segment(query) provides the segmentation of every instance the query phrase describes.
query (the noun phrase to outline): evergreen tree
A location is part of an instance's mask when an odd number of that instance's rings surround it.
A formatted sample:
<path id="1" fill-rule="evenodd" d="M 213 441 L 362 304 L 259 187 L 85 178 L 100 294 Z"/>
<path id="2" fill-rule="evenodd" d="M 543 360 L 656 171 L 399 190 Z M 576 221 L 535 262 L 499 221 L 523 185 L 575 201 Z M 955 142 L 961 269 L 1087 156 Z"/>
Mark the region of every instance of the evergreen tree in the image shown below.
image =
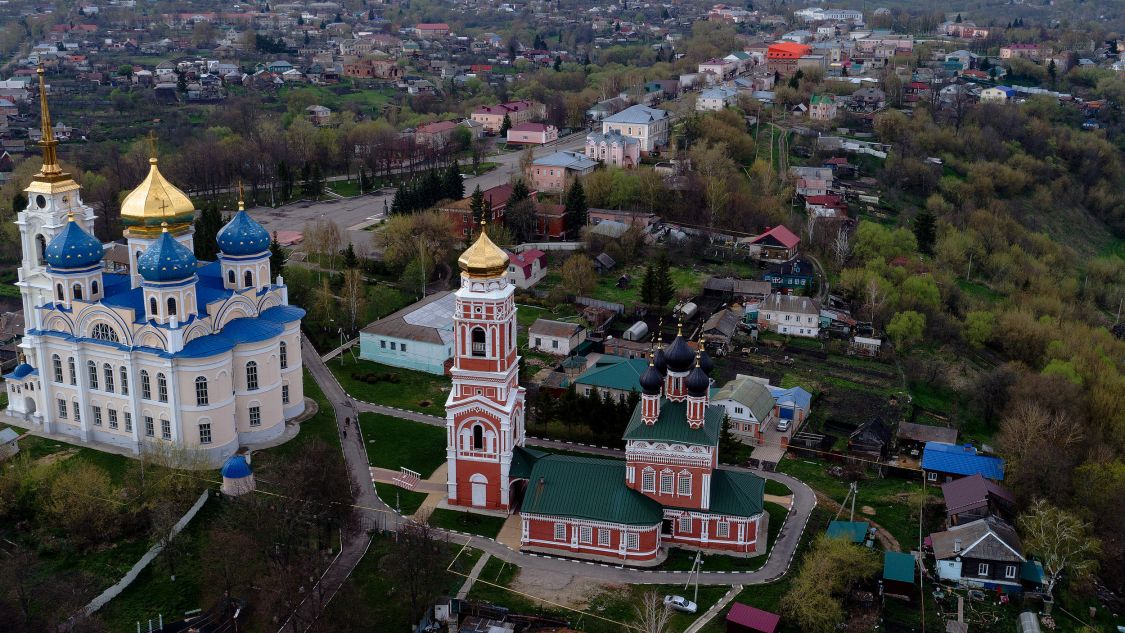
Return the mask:
<path id="1" fill-rule="evenodd" d="M 393 197 L 390 209 L 390 213 L 395 215 L 404 213 L 407 211 L 404 207 L 406 195 L 405 192 L 406 183 L 402 183 L 398 187 Z"/>
<path id="2" fill-rule="evenodd" d="M 1055 60 L 1051 59 L 1049 62 L 1047 69 L 1047 73 L 1049 77 L 1052 86 L 1054 86 L 1056 82 L 1057 76 L 1057 66 Z"/>
<path id="3" fill-rule="evenodd" d="M 514 206 L 518 203 L 528 199 L 530 196 L 530 191 L 522 178 L 515 182 L 512 188 L 512 191 L 508 200 L 507 201 L 507 207 L 510 208 Z"/>
<path id="4" fill-rule="evenodd" d="M 24 211 L 27 207 L 29 202 L 27 196 L 22 192 L 16 192 L 12 199 L 12 209 L 14 214 Z"/>
<path id="5" fill-rule="evenodd" d="M 270 247 L 270 256 L 269 260 L 272 275 L 276 277 L 283 274 L 286 258 L 286 254 L 284 249 L 277 240 L 277 232 L 275 231 L 272 236 Z"/>
<path id="6" fill-rule="evenodd" d="M 561 70 L 561 66 L 562 62 L 561 56 L 557 55 L 554 61 L 553 70 L 557 72 Z"/>
<path id="7" fill-rule="evenodd" d="M 461 176 L 458 164 L 455 160 L 449 166 L 443 174 L 443 197 L 458 201 L 464 197 L 464 180 Z"/>
<path id="8" fill-rule="evenodd" d="M 281 200 L 284 202 L 292 198 L 293 182 L 292 175 L 286 162 L 279 161 L 277 169 L 277 176 L 280 186 Z"/>
<path id="9" fill-rule="evenodd" d="M 349 242 L 346 249 L 344 251 L 344 269 L 354 269 L 359 267 L 359 260 L 354 249 L 353 243 Z"/>
<path id="10" fill-rule="evenodd" d="M 661 252 L 656 264 L 655 271 L 654 285 L 656 304 L 662 309 L 675 297 L 675 286 L 671 275 L 667 256 L 665 252 Z"/>
<path id="11" fill-rule="evenodd" d="M 955 21 L 957 23 L 962 23 L 963 20 L 961 15 L 959 12 L 956 16 Z"/>
<path id="12" fill-rule="evenodd" d="M 740 451 L 744 446 L 732 433 L 730 419 L 728 415 L 724 415 L 721 427 L 718 450 L 720 455 L 725 455 L 729 459 Z"/>
<path id="13" fill-rule="evenodd" d="M 936 220 L 934 215 L 928 210 L 922 210 L 915 218 L 913 224 L 913 229 L 918 245 L 919 251 L 925 254 L 932 254 L 934 245 L 936 238 Z"/>
<path id="14" fill-rule="evenodd" d="M 506 138 L 506 135 L 512 126 L 511 120 L 508 114 L 505 114 L 502 123 L 501 127 L 499 131 L 499 135 Z"/>
<path id="15" fill-rule="evenodd" d="M 479 225 L 485 215 L 486 209 L 486 205 L 483 193 L 479 185 L 477 185 L 471 197 L 470 208 L 473 225 Z"/>
<path id="16" fill-rule="evenodd" d="M 650 263 L 646 265 L 641 287 L 641 302 L 646 305 L 654 305 L 656 302 L 656 296 L 655 273 L 653 265 Z"/>
<path id="17" fill-rule="evenodd" d="M 195 236 L 193 240 L 195 255 L 198 260 L 211 261 L 215 259 L 218 253 L 218 247 L 216 242 L 217 236 L 224 224 L 222 216 L 217 207 L 213 205 L 207 205 L 201 209 L 200 215 L 195 222 Z"/>
<path id="18" fill-rule="evenodd" d="M 576 180 L 567 190 L 564 202 L 566 229 L 572 237 L 576 237 L 587 222 L 588 210 L 584 190 L 580 181 Z"/>
<path id="19" fill-rule="evenodd" d="M 437 169 L 431 169 L 426 175 L 422 184 L 422 191 L 420 203 L 418 208 L 428 208 L 432 206 L 443 197 L 444 187 L 442 177 Z"/>

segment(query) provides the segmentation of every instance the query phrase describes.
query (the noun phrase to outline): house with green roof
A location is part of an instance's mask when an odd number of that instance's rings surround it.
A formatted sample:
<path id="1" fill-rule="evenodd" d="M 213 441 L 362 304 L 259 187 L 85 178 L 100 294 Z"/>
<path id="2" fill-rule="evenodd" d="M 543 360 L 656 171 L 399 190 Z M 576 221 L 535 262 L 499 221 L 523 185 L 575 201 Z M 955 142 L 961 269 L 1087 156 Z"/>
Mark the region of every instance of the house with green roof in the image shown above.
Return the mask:
<path id="1" fill-rule="evenodd" d="M 810 96 L 809 113 L 810 120 L 827 121 L 831 121 L 835 119 L 837 115 L 837 104 L 834 95 L 814 95 Z"/>
<path id="2" fill-rule="evenodd" d="M 631 359 L 610 355 L 602 355 L 595 364 L 577 377 L 573 382 L 576 392 L 583 396 L 591 396 L 596 390 L 603 399 L 626 401 L 631 393 L 640 391 L 638 380 L 648 366 L 648 361 L 644 359 Z"/>
<path id="3" fill-rule="evenodd" d="M 769 388 L 767 380 L 740 374 L 736 378 L 726 383 L 715 395 L 712 401 L 715 405 L 722 406 L 730 420 L 732 434 L 741 441 L 750 444 L 759 444 L 763 438 L 763 431 L 776 422 L 774 412 L 776 401 Z"/>

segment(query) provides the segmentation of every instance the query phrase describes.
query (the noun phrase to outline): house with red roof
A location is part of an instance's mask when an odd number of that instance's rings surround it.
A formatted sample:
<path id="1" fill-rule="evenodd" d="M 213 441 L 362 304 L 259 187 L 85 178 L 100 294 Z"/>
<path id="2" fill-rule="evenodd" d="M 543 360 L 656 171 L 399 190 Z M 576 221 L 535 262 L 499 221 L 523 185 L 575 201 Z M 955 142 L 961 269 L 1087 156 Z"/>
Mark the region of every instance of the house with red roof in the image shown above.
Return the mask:
<path id="1" fill-rule="evenodd" d="M 726 616 L 727 625 L 726 629 L 727 633 L 776 633 L 780 620 L 780 616 L 739 602 L 735 602 Z"/>
<path id="2" fill-rule="evenodd" d="M 418 126 L 415 130 L 415 140 L 420 144 L 436 147 L 444 145 L 450 142 L 453 133 L 457 128 L 457 122 L 451 121 L 439 121 Z"/>
<path id="3" fill-rule="evenodd" d="M 774 261 L 787 261 L 797 256 L 800 238 L 784 225 L 778 225 L 767 230 L 753 239 L 749 243 L 751 247 L 757 246 L 760 250 L 760 259 Z"/>
<path id="4" fill-rule="evenodd" d="M 446 23 L 420 23 L 415 25 L 415 30 L 418 35 L 425 39 L 445 38 L 450 32 L 450 26 Z"/>
<path id="5" fill-rule="evenodd" d="M 518 288 L 526 290 L 532 287 L 544 278 L 547 273 L 547 256 L 542 250 L 532 249 L 519 253 L 508 252 L 509 258 L 508 278 Z"/>
<path id="6" fill-rule="evenodd" d="M 524 122 L 512 126 L 507 133 L 507 143 L 523 145 L 541 145 L 552 142 L 558 139 L 558 130 L 555 126 L 543 123 Z"/>
<path id="7" fill-rule="evenodd" d="M 775 72 L 787 77 L 795 74 L 800 65 L 801 58 L 811 54 L 812 48 L 808 45 L 792 42 L 779 42 L 771 45 L 767 48 L 767 67 L 771 72 Z"/>

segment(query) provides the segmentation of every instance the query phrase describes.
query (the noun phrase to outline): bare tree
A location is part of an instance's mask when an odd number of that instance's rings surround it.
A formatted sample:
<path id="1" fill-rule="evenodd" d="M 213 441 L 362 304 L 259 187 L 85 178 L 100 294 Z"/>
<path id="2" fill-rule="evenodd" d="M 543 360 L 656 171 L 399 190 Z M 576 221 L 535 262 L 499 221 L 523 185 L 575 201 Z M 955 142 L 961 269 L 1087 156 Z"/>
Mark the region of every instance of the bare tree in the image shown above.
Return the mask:
<path id="1" fill-rule="evenodd" d="M 641 604 L 636 607 L 636 614 L 637 618 L 633 627 L 643 633 L 665 633 L 671 618 L 671 614 L 668 607 L 664 605 L 661 595 L 653 591 L 649 591 L 644 594 Z"/>
<path id="2" fill-rule="evenodd" d="M 344 271 L 342 293 L 349 321 L 350 330 L 355 330 L 360 311 L 365 305 L 365 283 L 361 272 L 356 269 L 349 269 Z"/>
<path id="3" fill-rule="evenodd" d="M 1070 513 L 1054 506 L 1045 500 L 1039 499 L 1019 518 L 1019 525 L 1027 551 L 1036 554 L 1041 558 L 1045 574 L 1045 591 L 1051 596 L 1061 577 L 1066 574 L 1076 581 L 1090 577 L 1097 569 L 1097 557 L 1101 550 L 1100 542 L 1091 535 L 1092 526 Z"/>
<path id="4" fill-rule="evenodd" d="M 841 225 L 839 228 L 831 246 L 833 255 L 838 268 L 842 269 L 851 253 L 850 235 L 846 227 Z"/>
<path id="5" fill-rule="evenodd" d="M 436 531 L 424 522 L 405 525 L 399 532 L 396 545 L 384 560 L 388 576 L 393 579 L 398 590 L 404 594 L 410 605 L 411 618 L 417 618 L 429 601 L 443 589 L 446 564 L 446 543 L 440 540 Z"/>
<path id="6" fill-rule="evenodd" d="M 887 293 L 881 286 L 878 279 L 872 277 L 868 282 L 866 288 L 864 306 L 868 312 L 870 321 L 874 324 L 876 319 L 877 314 L 887 300 Z"/>

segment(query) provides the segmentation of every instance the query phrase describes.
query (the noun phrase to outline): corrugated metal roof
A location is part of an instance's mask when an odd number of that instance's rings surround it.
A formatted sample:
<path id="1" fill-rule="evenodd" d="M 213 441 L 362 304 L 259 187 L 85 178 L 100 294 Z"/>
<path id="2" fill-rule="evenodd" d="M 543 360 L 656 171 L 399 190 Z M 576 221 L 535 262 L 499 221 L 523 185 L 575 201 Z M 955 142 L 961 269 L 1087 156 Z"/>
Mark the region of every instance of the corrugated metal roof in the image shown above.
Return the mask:
<path id="1" fill-rule="evenodd" d="M 717 468 L 712 471 L 711 492 L 709 511 L 716 514 L 745 517 L 754 517 L 764 510 L 764 494 L 765 480 L 754 473 Z"/>
<path id="2" fill-rule="evenodd" d="M 686 402 L 675 402 L 662 398 L 659 417 L 653 425 L 646 425 L 641 419 L 641 406 L 638 404 L 624 434 L 624 440 L 662 441 L 701 446 L 717 446 L 725 411 L 723 407 L 714 405 L 708 406 L 705 412 L 704 425 L 699 429 L 693 429 L 688 425 L 686 415 Z M 640 361 L 646 369 L 647 361 Z"/>
<path id="3" fill-rule="evenodd" d="M 373 323 L 363 328 L 362 333 L 372 334 L 425 343 L 447 345 L 453 342 L 452 319 L 456 297 L 451 290 L 437 293 Z"/>
<path id="4" fill-rule="evenodd" d="M 859 543 L 863 542 L 869 527 L 869 523 L 865 521 L 850 521 L 834 520 L 829 523 L 827 530 L 827 535 L 831 538 L 841 538 L 846 539 L 854 543 Z"/>
<path id="5" fill-rule="evenodd" d="M 659 120 L 668 119 L 670 112 L 637 104 L 602 120 L 606 123 L 647 124 Z"/>
<path id="6" fill-rule="evenodd" d="M 914 557 L 907 553 L 887 551 L 884 554 L 884 559 L 883 578 L 886 580 L 909 583 L 913 584 L 916 564 Z"/>
<path id="7" fill-rule="evenodd" d="M 780 619 L 780 615 L 765 611 L 736 601 L 725 618 L 728 622 L 763 633 L 776 633 Z"/>
<path id="8" fill-rule="evenodd" d="M 624 461 L 557 455 L 549 455 L 536 461 L 532 469 L 521 512 L 525 513 L 603 521 L 629 525 L 651 526 L 661 524 L 663 511 L 659 503 L 626 486 Z"/>
<path id="9" fill-rule="evenodd" d="M 714 401 L 729 400 L 745 405 L 756 420 L 763 421 L 768 417 L 775 404 L 775 400 L 768 387 L 760 382 L 748 376 L 740 376 L 725 384 L 715 395 Z"/>
<path id="10" fill-rule="evenodd" d="M 624 391 L 635 390 L 640 392 L 639 383 L 639 377 L 647 368 L 647 359 L 611 359 L 604 356 L 599 361 L 599 365 L 581 374 L 574 382 L 576 384 L 587 385 L 600 388 L 620 390 Z"/>
<path id="11" fill-rule="evenodd" d="M 529 334 L 536 335 L 567 338 L 581 331 L 582 327 L 579 324 L 538 318 L 529 329 Z"/>
<path id="12" fill-rule="evenodd" d="M 1022 547 L 1018 536 L 1012 527 L 992 517 L 961 525 L 954 526 L 947 530 L 930 535 L 935 558 L 941 560 L 961 556 L 994 561 L 1023 562 Z"/>
<path id="13" fill-rule="evenodd" d="M 976 450 L 970 446 L 961 446 L 936 442 L 927 442 L 924 448 L 922 459 L 922 470 L 930 470 L 949 474 L 964 475 L 980 474 L 987 478 L 999 481 L 1004 480 L 1003 462 L 1001 458 L 981 455 L 977 454 Z"/>

